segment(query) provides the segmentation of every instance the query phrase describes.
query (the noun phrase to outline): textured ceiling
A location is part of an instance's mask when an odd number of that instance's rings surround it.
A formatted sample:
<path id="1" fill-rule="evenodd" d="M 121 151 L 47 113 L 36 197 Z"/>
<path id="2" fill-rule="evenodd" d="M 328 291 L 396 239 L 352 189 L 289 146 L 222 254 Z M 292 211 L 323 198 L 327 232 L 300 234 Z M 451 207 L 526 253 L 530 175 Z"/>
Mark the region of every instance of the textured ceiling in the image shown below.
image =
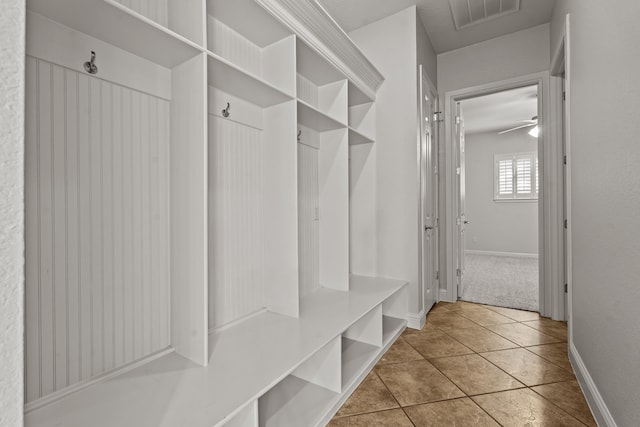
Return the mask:
<path id="1" fill-rule="evenodd" d="M 546 23 L 550 21 L 555 0 L 521 0 L 521 8 L 519 12 L 514 13 L 458 30 L 456 30 L 448 0 L 318 0 L 347 32 L 371 23 L 395 13 L 413 5 L 417 5 L 417 10 L 430 38 L 436 53 L 441 53 L 467 46 L 497 37 Z"/>
<path id="2" fill-rule="evenodd" d="M 465 125 L 465 133 L 470 134 L 484 132 L 498 132 L 524 124 L 523 120 L 528 120 L 537 115 L 537 86 L 530 86 L 469 99 L 461 101 Z"/>

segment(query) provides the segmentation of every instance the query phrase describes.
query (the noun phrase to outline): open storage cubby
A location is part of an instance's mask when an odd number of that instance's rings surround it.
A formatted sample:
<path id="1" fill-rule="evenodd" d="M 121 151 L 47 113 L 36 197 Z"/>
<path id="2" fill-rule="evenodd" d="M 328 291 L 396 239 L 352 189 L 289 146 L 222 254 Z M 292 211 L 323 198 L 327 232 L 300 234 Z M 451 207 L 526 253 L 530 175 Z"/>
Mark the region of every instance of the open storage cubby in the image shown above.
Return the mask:
<path id="1" fill-rule="evenodd" d="M 295 93 L 295 35 L 252 0 L 207 0 L 207 47 L 214 60 L 239 72 L 248 74 L 258 81 L 292 97 Z M 221 71 L 215 70 L 214 75 Z"/>
<path id="2" fill-rule="evenodd" d="M 296 202 L 295 101 L 291 100 L 263 107 L 254 101 L 240 98 L 224 91 L 226 87 L 216 87 L 217 80 L 210 78 L 209 83 L 209 204 L 209 329 L 214 330 L 265 309 L 294 317 L 298 315 L 297 250 Z"/>
<path id="3" fill-rule="evenodd" d="M 360 259 L 350 253 L 350 224 L 364 199 L 351 192 L 350 173 L 368 175 L 372 159 L 364 155 L 358 171 L 349 164 L 349 154 L 374 144 L 354 145 L 356 137 L 371 143 L 374 137 L 372 87 L 361 90 L 347 78 L 354 69 L 326 49 L 322 34 L 312 36 L 287 20 L 270 1 L 251 0 L 28 0 L 27 33 L 26 156 L 26 426 L 241 427 L 293 425 L 324 426 L 405 327 L 402 299 L 407 297 L 404 281 L 350 275 L 349 262 Z M 369 67 L 346 38 L 340 45 L 357 66 Z M 85 70 L 92 50 L 96 53 L 97 76 Z M 312 13 L 327 14 L 302 2 L 295 5 Z M 314 16 L 331 24 L 326 31 L 336 31 L 329 16 Z"/>

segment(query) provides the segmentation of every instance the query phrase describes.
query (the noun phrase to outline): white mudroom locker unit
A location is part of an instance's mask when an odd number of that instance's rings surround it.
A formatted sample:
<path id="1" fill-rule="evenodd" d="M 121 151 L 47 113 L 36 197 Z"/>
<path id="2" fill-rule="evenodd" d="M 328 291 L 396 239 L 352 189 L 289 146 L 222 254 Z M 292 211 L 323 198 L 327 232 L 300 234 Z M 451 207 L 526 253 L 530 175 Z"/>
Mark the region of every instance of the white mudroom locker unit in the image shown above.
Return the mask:
<path id="1" fill-rule="evenodd" d="M 26 78 L 26 275 L 25 426 L 211 427 L 324 426 L 407 325 L 408 293 L 406 281 L 357 275 L 375 264 L 370 247 L 375 241 L 375 185 L 362 181 L 371 178 L 368 153 L 375 142 L 375 95 L 384 78 L 315 0 L 28 0 Z"/>

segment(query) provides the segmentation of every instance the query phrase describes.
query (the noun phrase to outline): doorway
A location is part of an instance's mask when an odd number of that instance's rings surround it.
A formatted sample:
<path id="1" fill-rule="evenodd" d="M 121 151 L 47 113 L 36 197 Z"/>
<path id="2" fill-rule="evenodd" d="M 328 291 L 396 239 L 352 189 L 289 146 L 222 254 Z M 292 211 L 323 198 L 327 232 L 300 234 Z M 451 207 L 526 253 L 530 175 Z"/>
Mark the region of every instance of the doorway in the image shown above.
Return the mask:
<path id="1" fill-rule="evenodd" d="M 531 311 L 539 311 L 538 202 L 540 192 L 538 160 L 538 85 L 532 85 L 459 100 L 456 104 L 456 136 L 459 148 L 457 181 L 459 197 L 459 243 L 457 275 L 458 283 L 458 298 L 464 301 Z"/>
<path id="2" fill-rule="evenodd" d="M 557 174 L 562 171 L 562 156 L 558 148 L 561 143 L 559 127 L 561 123 L 556 116 L 560 114 L 555 105 L 555 100 L 561 89 L 551 81 L 549 72 L 540 72 L 496 82 L 445 92 L 444 97 L 444 158 L 442 164 L 443 200 L 441 206 L 441 222 L 443 249 L 441 256 L 442 272 L 441 276 L 442 288 L 439 293 L 442 300 L 454 302 L 458 300 L 458 278 L 457 274 L 460 242 L 459 189 L 458 185 L 459 161 L 459 140 L 456 136 L 456 104 L 463 100 L 521 87 L 537 85 L 538 123 L 540 133 L 538 137 L 538 159 L 540 192 L 538 203 L 539 293 L 539 311 L 541 315 L 557 320 L 565 320 L 564 263 L 559 255 L 564 252 L 561 229 L 563 221 L 562 200 L 562 188 Z"/>

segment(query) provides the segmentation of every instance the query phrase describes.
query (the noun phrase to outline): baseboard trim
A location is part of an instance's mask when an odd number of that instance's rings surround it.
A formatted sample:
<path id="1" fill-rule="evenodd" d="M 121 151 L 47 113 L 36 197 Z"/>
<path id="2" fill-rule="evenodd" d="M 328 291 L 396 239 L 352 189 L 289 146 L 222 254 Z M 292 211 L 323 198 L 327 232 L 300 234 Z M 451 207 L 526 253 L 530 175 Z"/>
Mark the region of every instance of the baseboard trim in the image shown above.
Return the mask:
<path id="1" fill-rule="evenodd" d="M 439 296 L 439 300 L 437 301 L 441 302 L 440 301 L 453 303 L 455 301 L 450 301 L 448 297 L 448 289 L 440 289 Z"/>
<path id="2" fill-rule="evenodd" d="M 408 322 L 407 327 L 412 329 L 421 330 L 424 326 L 426 322 L 426 313 L 423 309 L 420 313 L 409 313 L 407 316 L 407 320 Z"/>
<path id="3" fill-rule="evenodd" d="M 617 427 L 615 421 L 584 363 L 579 353 L 573 343 L 569 343 L 569 357 L 577 379 L 589 405 L 591 411 L 596 421 L 599 426 L 613 427 Z"/>
<path id="4" fill-rule="evenodd" d="M 539 259 L 539 254 L 523 253 L 499 252 L 490 251 L 470 250 L 465 250 L 465 254 L 477 255 L 498 256 L 507 257 L 528 258 L 532 258 Z"/>

